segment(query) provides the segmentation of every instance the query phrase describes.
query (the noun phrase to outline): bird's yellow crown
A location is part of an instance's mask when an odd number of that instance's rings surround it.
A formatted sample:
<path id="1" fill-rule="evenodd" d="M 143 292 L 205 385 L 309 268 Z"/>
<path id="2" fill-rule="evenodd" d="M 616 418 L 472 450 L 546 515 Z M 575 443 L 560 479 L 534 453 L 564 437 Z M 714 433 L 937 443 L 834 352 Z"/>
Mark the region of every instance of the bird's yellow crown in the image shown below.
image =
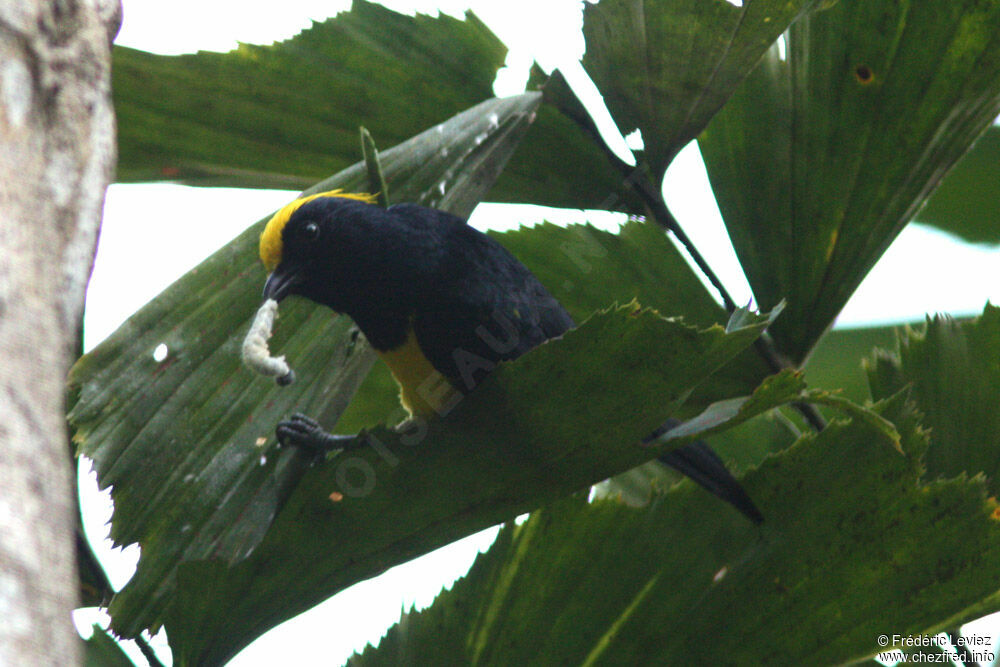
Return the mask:
<path id="1" fill-rule="evenodd" d="M 278 266 L 282 257 L 282 233 L 289 220 L 296 210 L 306 203 L 320 197 L 338 197 L 357 200 L 372 204 L 377 200 L 375 195 L 364 193 L 347 193 L 338 189 L 298 198 L 281 209 L 268 221 L 261 235 L 259 250 L 261 259 L 267 271 L 271 272 Z"/>

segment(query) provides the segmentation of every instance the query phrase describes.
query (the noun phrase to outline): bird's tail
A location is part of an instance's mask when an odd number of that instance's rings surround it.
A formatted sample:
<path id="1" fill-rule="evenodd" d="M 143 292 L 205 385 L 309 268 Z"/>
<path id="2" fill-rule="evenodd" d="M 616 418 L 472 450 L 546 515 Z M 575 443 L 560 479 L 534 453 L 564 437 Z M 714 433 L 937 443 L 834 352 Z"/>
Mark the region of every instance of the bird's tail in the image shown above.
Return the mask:
<path id="1" fill-rule="evenodd" d="M 714 495 L 732 505 L 753 522 L 757 524 L 761 523 L 764 517 L 740 484 L 732 475 L 718 455 L 704 442 L 698 441 L 673 450 L 661 456 L 659 460 L 687 476 Z M 676 420 L 669 420 L 646 439 L 651 441 L 679 424 Z"/>

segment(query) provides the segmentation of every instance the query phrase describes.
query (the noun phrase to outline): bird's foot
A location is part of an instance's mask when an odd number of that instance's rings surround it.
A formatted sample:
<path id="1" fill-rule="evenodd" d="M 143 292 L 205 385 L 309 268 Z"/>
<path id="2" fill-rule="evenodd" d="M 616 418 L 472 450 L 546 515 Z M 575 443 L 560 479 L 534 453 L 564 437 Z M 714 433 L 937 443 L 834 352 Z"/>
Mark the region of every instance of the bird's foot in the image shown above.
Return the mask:
<path id="1" fill-rule="evenodd" d="M 345 450 L 361 448 L 365 444 L 363 436 L 331 434 L 323 430 L 317 421 L 300 413 L 295 413 L 289 419 L 279 422 L 276 428 L 276 433 L 279 444 L 283 447 L 292 446 L 313 452 L 320 456 L 324 455 L 334 450 Z"/>

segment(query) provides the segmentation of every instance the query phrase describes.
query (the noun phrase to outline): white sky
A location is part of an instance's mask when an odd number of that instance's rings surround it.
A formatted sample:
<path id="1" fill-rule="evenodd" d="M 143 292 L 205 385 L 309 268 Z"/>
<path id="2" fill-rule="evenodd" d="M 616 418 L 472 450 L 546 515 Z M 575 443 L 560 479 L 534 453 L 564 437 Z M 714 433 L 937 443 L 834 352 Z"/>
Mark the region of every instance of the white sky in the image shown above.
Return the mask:
<path id="1" fill-rule="evenodd" d="M 287 202 L 295 193 L 270 190 L 199 189 L 171 184 L 114 185 L 109 189 L 99 250 L 88 296 L 85 346 L 92 347 L 161 290 L 247 226 Z M 466 571 L 479 550 L 487 548 L 496 534 L 493 528 L 355 586 L 263 636 L 230 663 L 237 666 L 270 665 L 281 661 L 298 665 L 337 665 L 370 641 L 375 643 L 406 605 L 427 605 L 440 590 Z M 967 315 L 980 311 L 988 298 L 1000 303 L 997 248 L 970 246 L 930 228 L 911 225 L 883 257 L 842 313 L 838 324 L 850 326 L 915 320 L 934 310 Z M 226 51 L 241 42 L 262 43 L 289 38 L 314 20 L 322 20 L 349 6 L 348 0 L 285 0 L 281 3 L 189 0 L 164 3 L 151 0 L 124 0 L 124 24 L 117 43 L 164 54 L 209 50 Z M 496 85 L 499 95 L 522 91 L 532 59 L 547 68 L 562 67 L 575 83 L 579 81 L 577 61 L 583 50 L 580 3 L 572 0 L 480 2 L 414 0 L 382 3 L 400 11 L 447 12 L 459 16 L 469 5 L 512 50 Z M 664 193 L 675 214 L 739 303 L 748 301 L 751 294 L 724 231 L 696 145 L 684 150 L 669 170 Z M 472 223 L 479 227 L 510 227 L 546 219 L 569 222 L 586 220 L 614 227 L 616 218 L 527 207 L 493 206 L 478 208 Z M 104 536 L 110 510 L 89 476 L 83 473 L 88 533 Z M 113 553 L 105 542 L 100 548 L 116 587 L 128 580 L 136 559 L 136 548 Z M 160 252 L 138 258 L 131 250 L 153 238 Z M 169 650 L 163 649 L 160 657 L 169 665 Z M 79 615 L 85 626 L 92 617 Z"/>

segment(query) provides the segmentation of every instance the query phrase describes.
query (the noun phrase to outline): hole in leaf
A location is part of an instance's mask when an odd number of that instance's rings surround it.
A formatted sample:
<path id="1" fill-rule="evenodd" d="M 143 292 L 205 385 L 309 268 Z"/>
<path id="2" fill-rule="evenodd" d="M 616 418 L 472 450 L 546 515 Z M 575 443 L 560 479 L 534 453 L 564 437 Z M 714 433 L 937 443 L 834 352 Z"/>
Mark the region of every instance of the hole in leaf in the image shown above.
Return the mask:
<path id="1" fill-rule="evenodd" d="M 167 357 L 169 353 L 169 348 L 165 343 L 161 343 L 154 349 L 153 354 L 153 358 L 155 362 L 159 363 L 164 361 Z"/>

